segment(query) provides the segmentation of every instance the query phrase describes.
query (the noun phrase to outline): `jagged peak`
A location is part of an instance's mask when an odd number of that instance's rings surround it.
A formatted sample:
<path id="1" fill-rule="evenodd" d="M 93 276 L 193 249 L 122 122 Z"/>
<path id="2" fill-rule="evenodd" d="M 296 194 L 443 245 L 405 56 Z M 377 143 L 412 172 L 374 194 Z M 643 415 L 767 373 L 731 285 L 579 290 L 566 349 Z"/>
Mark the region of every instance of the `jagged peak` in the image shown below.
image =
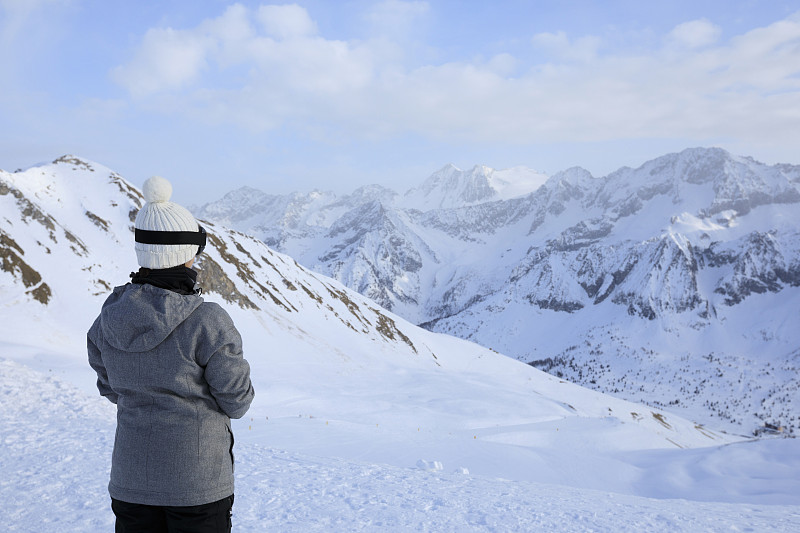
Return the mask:
<path id="1" fill-rule="evenodd" d="M 609 180 L 616 181 L 621 187 L 627 184 L 654 189 L 658 182 L 664 191 L 670 189 L 676 198 L 682 195 L 681 190 L 685 184 L 694 185 L 712 185 L 715 197 L 713 209 L 719 210 L 717 204 L 726 204 L 731 202 L 764 203 L 757 198 L 790 195 L 784 201 L 797 201 L 793 198 L 800 193 L 792 183 L 792 176 L 800 175 L 800 167 L 789 165 L 769 166 L 750 157 L 737 156 L 719 147 L 689 148 L 680 152 L 665 155 L 646 162 L 636 169 L 621 169 L 608 176 Z M 756 204 L 748 206 L 743 204 L 738 207 L 748 210 Z"/>
<path id="2" fill-rule="evenodd" d="M 443 167 L 432 173 L 431 177 L 438 175 L 447 174 L 455 172 L 464 172 L 459 167 L 452 163 L 447 163 Z"/>
<path id="3" fill-rule="evenodd" d="M 544 184 L 549 187 L 555 187 L 565 185 L 578 186 L 590 183 L 597 179 L 587 170 L 579 166 L 575 166 L 553 174 Z"/>
<path id="4" fill-rule="evenodd" d="M 262 204 L 264 201 L 275 197 L 264 192 L 265 191 L 248 186 L 243 186 L 230 191 L 217 201 L 207 203 L 199 207 L 193 206 L 189 206 L 189 210 L 202 216 L 207 216 L 212 213 L 218 215 L 235 209 L 236 210 L 248 209 L 254 206 Z"/>
<path id="5" fill-rule="evenodd" d="M 384 218 L 388 217 L 388 211 L 382 200 L 378 198 L 375 198 L 357 207 L 351 211 L 353 213 L 370 214 L 378 218 Z"/>
<path id="6" fill-rule="evenodd" d="M 91 166 L 95 164 L 95 163 L 87 159 L 71 154 L 65 154 L 58 158 L 53 161 L 52 164 L 71 164 L 77 166 Z"/>
<path id="7" fill-rule="evenodd" d="M 496 196 L 496 192 L 491 186 L 488 179 L 493 169 L 478 164 L 470 170 L 465 172 L 454 165 L 449 164 L 434 173 L 420 186 L 407 191 L 403 198 L 406 207 L 426 211 L 431 209 L 460 207 L 490 200 Z"/>
<path id="8" fill-rule="evenodd" d="M 392 202 L 399 194 L 393 190 L 378 184 L 370 184 L 358 188 L 344 199 L 355 201 L 368 201 L 376 199 L 388 202 Z"/>
<path id="9" fill-rule="evenodd" d="M 353 232 L 364 233 L 369 229 L 373 230 L 393 223 L 390 216 L 390 212 L 379 199 L 375 199 L 359 205 L 346 212 L 334 222 L 328 230 L 327 235 L 330 237 L 345 233 Z"/>
<path id="10" fill-rule="evenodd" d="M 734 157 L 730 152 L 720 147 L 704 147 L 689 147 L 677 153 L 678 156 L 684 158 L 690 158 L 695 159 L 709 157 L 718 157 L 730 159 Z"/>
<path id="11" fill-rule="evenodd" d="M 495 171 L 493 168 L 480 164 L 475 165 L 467 171 L 463 170 L 451 163 L 449 163 L 429 176 L 422 185 L 421 188 L 425 188 L 430 185 L 436 185 L 444 183 L 449 183 L 455 180 L 461 180 L 481 179 Z"/>
<path id="12" fill-rule="evenodd" d="M 373 183 L 370 185 L 363 185 L 354 191 L 350 196 L 356 198 L 389 198 L 397 196 L 397 192 L 387 187 Z"/>
<path id="13" fill-rule="evenodd" d="M 398 194 L 396 192 L 389 188 L 379 184 L 369 184 L 357 188 L 354 192 L 360 194 L 377 192 L 384 193 Z"/>
<path id="14" fill-rule="evenodd" d="M 712 147 L 708 148 L 697 147 L 686 149 L 680 152 L 665 155 L 646 162 L 634 171 L 647 171 L 651 175 L 666 173 L 668 177 L 676 180 L 697 183 L 707 182 L 718 178 L 726 173 L 727 164 L 734 162 L 737 158 L 722 148 Z"/>
<path id="15" fill-rule="evenodd" d="M 468 173 L 469 175 L 474 176 L 476 175 L 487 176 L 495 172 L 495 169 L 486 165 L 481 164 L 477 164 L 472 167 Z"/>
<path id="16" fill-rule="evenodd" d="M 106 167 L 89 159 L 71 154 L 65 154 L 51 161 L 40 161 L 24 168 L 19 168 L 13 171 L 14 174 L 21 173 L 25 173 L 31 170 L 38 169 L 47 169 L 53 167 L 65 166 L 69 165 L 73 168 L 79 168 L 92 172 L 99 171 L 104 174 L 117 174 Z M 7 172 L 10 174 L 13 172 Z"/>
<path id="17" fill-rule="evenodd" d="M 246 185 L 245 185 L 227 193 L 223 198 L 235 197 L 242 195 L 268 195 L 260 189 Z"/>

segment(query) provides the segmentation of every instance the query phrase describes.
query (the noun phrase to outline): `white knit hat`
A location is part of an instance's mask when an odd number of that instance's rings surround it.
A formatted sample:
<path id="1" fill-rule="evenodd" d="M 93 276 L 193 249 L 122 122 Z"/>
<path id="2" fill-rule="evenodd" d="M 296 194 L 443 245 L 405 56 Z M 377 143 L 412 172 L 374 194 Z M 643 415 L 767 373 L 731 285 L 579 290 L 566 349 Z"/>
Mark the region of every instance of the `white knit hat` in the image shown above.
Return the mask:
<path id="1" fill-rule="evenodd" d="M 199 231 L 199 226 L 193 215 L 187 209 L 173 202 L 169 202 L 172 192 L 172 186 L 169 181 L 159 176 L 153 176 L 144 183 L 142 191 L 146 203 L 139 211 L 135 220 L 135 228 L 142 230 L 159 231 L 186 231 L 195 232 Z M 198 249 L 198 245 L 188 244 L 147 244 L 136 242 L 135 247 L 138 263 L 142 267 L 153 269 L 162 269 L 174 267 L 185 263 L 194 257 Z"/>

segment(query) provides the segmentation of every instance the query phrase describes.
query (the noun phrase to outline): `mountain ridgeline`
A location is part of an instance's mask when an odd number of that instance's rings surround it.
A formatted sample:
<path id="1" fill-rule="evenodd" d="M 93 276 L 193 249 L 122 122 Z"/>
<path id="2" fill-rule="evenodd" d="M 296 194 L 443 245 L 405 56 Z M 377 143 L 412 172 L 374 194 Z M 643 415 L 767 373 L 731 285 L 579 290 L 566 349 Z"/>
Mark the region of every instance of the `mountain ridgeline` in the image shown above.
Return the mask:
<path id="1" fill-rule="evenodd" d="M 132 239 L 135 217 L 144 202 L 141 192 L 118 174 L 103 166 L 74 156 L 64 156 L 52 162 L 14 173 L 0 172 L 0 306 L 18 309 L 17 315 L 48 325 L 42 334 L 72 338 L 89 327 L 86 320 L 94 315 L 112 288 L 129 281 L 129 273 L 136 265 Z M 198 279 L 204 294 L 221 301 L 248 318 L 255 313 L 263 322 L 273 321 L 299 331 L 303 326 L 293 325 L 290 317 L 304 315 L 320 322 L 338 324 L 344 345 L 348 336 L 361 343 L 364 338 L 437 366 L 436 355 L 422 345 L 415 345 L 409 337 L 408 324 L 398 324 L 394 318 L 369 300 L 324 277 L 311 273 L 286 256 L 276 253 L 257 239 L 207 221 L 202 221 L 208 232 L 208 245 L 197 261 Z M 5 340 L 25 345 L 30 342 L 28 328 L 18 327 L 4 333 Z"/>
<path id="2" fill-rule="evenodd" d="M 723 423 L 744 432 L 782 431 L 790 434 L 800 428 L 799 382 L 800 336 L 795 325 L 800 307 L 800 166 L 782 164 L 771 166 L 715 148 L 699 148 L 668 155 L 597 179 L 584 169 L 572 168 L 548 177 L 528 169 L 493 170 L 480 165 L 466 172 L 449 165 L 403 195 L 374 184 L 344 196 L 319 191 L 278 196 L 251 189 L 235 190 L 219 200 L 193 209 L 196 215 L 242 231 L 289 255 L 308 268 L 334 278 L 399 315 L 430 330 L 469 339 L 570 380 L 629 399 L 678 410 L 704 422 Z"/>
<path id="3" fill-rule="evenodd" d="M 209 243 L 195 265 L 204 298 L 224 306 L 240 330 L 258 395 L 250 411 L 251 419 L 279 428 L 284 422 L 303 431 L 341 431 L 335 427 L 362 428 L 345 440 L 384 438 L 402 452 L 382 456 L 405 465 L 411 448 L 412 465 L 435 431 L 449 442 L 458 434 L 470 444 L 481 437 L 480 429 L 486 427 L 491 456 L 511 453 L 516 459 L 497 470 L 493 465 L 486 474 L 514 479 L 523 464 L 526 472 L 541 472 L 536 431 L 551 436 L 553 421 L 562 420 L 581 435 L 591 434 L 598 444 L 610 439 L 632 449 L 714 446 L 743 440 L 657 408 L 649 408 L 577 386 L 478 345 L 419 328 L 331 278 L 309 271 L 289 256 L 275 251 L 258 239 L 203 218 Z M 94 375 L 86 363 L 86 333 L 112 288 L 126 283 L 136 266 L 133 222 L 144 201 L 141 192 L 124 178 L 102 165 L 71 155 L 15 172 L 0 171 L 0 319 L 4 326 L 0 360 L 11 374 L 22 372 L 31 360 L 56 376 L 73 376 L 95 398 Z M 362 208 L 337 221 L 344 239 L 357 234 L 350 225 L 372 216 L 382 231 L 390 232 L 393 215 L 377 200 L 386 192 L 378 188 L 366 188 Z M 380 451 L 380 441 L 355 448 L 362 459 L 367 448 Z M 567 431 L 560 434 L 570 444 L 583 440 Z M 591 462 L 585 448 L 580 442 L 582 459 Z M 310 201 L 331 202 L 320 195 Z M 24 364 L 5 364 L 16 357 Z M 521 449 L 518 432 L 528 445 Z M 474 457 L 468 445 L 463 453 Z M 515 443 L 511 450 L 503 440 Z"/>

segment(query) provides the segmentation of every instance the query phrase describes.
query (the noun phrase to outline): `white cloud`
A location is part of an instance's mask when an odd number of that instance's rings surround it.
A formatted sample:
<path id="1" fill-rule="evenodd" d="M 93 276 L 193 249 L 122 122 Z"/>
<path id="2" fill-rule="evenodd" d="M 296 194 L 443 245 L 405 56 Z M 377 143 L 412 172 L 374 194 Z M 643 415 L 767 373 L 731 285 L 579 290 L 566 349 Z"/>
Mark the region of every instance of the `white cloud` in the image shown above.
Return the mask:
<path id="1" fill-rule="evenodd" d="M 241 42 L 245 42 L 251 39 L 255 36 L 255 31 L 251 24 L 249 10 L 240 4 L 234 4 L 227 9 L 220 17 L 206 21 L 199 27 L 197 33 L 202 33 L 219 40 L 227 44 Z"/>
<path id="2" fill-rule="evenodd" d="M 366 15 L 366 19 L 373 24 L 380 30 L 385 30 L 395 28 L 407 28 L 415 23 L 429 12 L 429 2 L 420 1 L 385 0 L 374 5 Z"/>
<path id="3" fill-rule="evenodd" d="M 561 31 L 556 33 L 542 33 L 534 35 L 532 39 L 532 43 L 535 47 L 550 53 L 558 59 L 572 61 L 580 61 L 587 62 L 592 60 L 596 57 L 601 44 L 601 40 L 593 36 L 585 36 L 572 41 L 568 37 L 565 32 Z"/>
<path id="4" fill-rule="evenodd" d="M 501 76 L 511 76 L 519 64 L 516 58 L 510 54 L 506 53 L 502 53 L 494 56 L 488 61 L 487 66 L 490 70 Z"/>
<path id="5" fill-rule="evenodd" d="M 136 96 L 145 96 L 162 91 L 182 88 L 196 80 L 207 63 L 206 58 L 209 50 L 214 43 L 206 36 L 188 31 L 168 29 L 151 29 L 145 35 L 141 46 L 132 62 L 128 65 L 115 69 L 111 76 Z"/>
<path id="6" fill-rule="evenodd" d="M 31 20 L 35 14 L 48 7 L 66 5 L 70 3 L 70 0 L 0 0 L 0 44 L 7 46 L 11 46 L 12 41 L 19 37 L 23 32 L 25 27 Z"/>
<path id="7" fill-rule="evenodd" d="M 268 35 L 280 39 L 286 39 L 312 36 L 317 33 L 317 27 L 315 23 L 304 8 L 295 4 L 290 5 L 268 5 L 259 7 L 256 15 L 259 21 L 263 26 Z"/>
<path id="8" fill-rule="evenodd" d="M 254 14 L 239 4 L 230 7 L 221 17 L 204 21 L 196 29 L 181 30 L 155 28 L 147 32 L 132 61 L 112 70 L 113 79 L 137 97 L 148 97 L 162 92 L 184 89 L 199 81 L 204 71 L 211 71 L 209 83 L 202 91 L 206 94 L 215 93 L 215 85 L 228 85 L 224 80 L 228 67 L 244 66 L 250 73 L 247 84 L 240 87 L 244 101 L 258 100 L 259 92 L 266 98 L 291 99 L 294 92 L 299 96 L 309 92 L 330 93 L 347 90 L 364 83 L 371 75 L 370 54 L 363 48 L 339 41 L 316 38 L 316 26 L 304 9 L 298 6 L 261 6 Z M 286 106 L 287 102 L 274 101 L 276 110 Z M 235 98 L 235 94 L 226 90 L 227 98 Z"/>
<path id="9" fill-rule="evenodd" d="M 573 38 L 562 32 L 535 35 L 533 45 L 548 53 L 547 61 L 529 65 L 504 52 L 486 61 L 407 65 L 407 58 L 398 58 L 385 44 L 373 41 L 349 42 L 324 38 L 305 9 L 295 6 L 251 11 L 238 5 L 221 16 L 188 30 L 150 30 L 133 60 L 116 71 L 116 80 L 151 104 L 214 122 L 228 122 L 259 130 L 289 125 L 319 134 L 346 134 L 367 138 L 412 132 L 437 138 L 484 142 L 522 143 L 568 141 L 598 141 L 629 138 L 685 138 L 698 140 L 727 137 L 800 142 L 800 23 L 791 18 L 720 43 L 720 29 L 707 21 L 693 21 L 677 26 L 664 40 L 664 49 L 634 54 L 606 51 L 597 35 Z M 381 4 L 385 14 L 394 9 L 413 17 L 425 12 L 427 4 L 390 2 Z M 231 67 L 247 74 L 234 83 L 227 75 Z M 264 16 L 279 27 L 264 27 Z"/>
<path id="10" fill-rule="evenodd" d="M 717 42 L 722 32 L 721 28 L 706 20 L 695 20 L 680 24 L 673 29 L 667 36 L 668 42 L 677 46 L 695 49 L 707 46 Z"/>

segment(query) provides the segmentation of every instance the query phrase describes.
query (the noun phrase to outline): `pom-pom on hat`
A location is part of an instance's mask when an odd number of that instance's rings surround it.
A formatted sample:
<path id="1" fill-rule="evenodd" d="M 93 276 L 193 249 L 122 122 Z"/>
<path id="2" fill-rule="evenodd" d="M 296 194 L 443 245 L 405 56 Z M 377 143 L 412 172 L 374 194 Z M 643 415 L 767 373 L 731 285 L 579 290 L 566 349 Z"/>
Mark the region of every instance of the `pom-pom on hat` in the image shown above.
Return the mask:
<path id="1" fill-rule="evenodd" d="M 135 228 L 142 230 L 173 232 L 183 231 L 194 232 L 199 231 L 199 226 L 193 215 L 185 208 L 175 203 L 169 201 L 172 193 L 172 186 L 169 181 L 159 176 L 153 176 L 144 183 L 142 190 L 146 203 L 139 211 L 135 220 Z M 135 247 L 138 264 L 142 267 L 153 269 L 162 269 L 169 268 L 184 264 L 194 257 L 198 249 L 197 245 L 189 244 L 148 244 L 136 242 Z"/>

